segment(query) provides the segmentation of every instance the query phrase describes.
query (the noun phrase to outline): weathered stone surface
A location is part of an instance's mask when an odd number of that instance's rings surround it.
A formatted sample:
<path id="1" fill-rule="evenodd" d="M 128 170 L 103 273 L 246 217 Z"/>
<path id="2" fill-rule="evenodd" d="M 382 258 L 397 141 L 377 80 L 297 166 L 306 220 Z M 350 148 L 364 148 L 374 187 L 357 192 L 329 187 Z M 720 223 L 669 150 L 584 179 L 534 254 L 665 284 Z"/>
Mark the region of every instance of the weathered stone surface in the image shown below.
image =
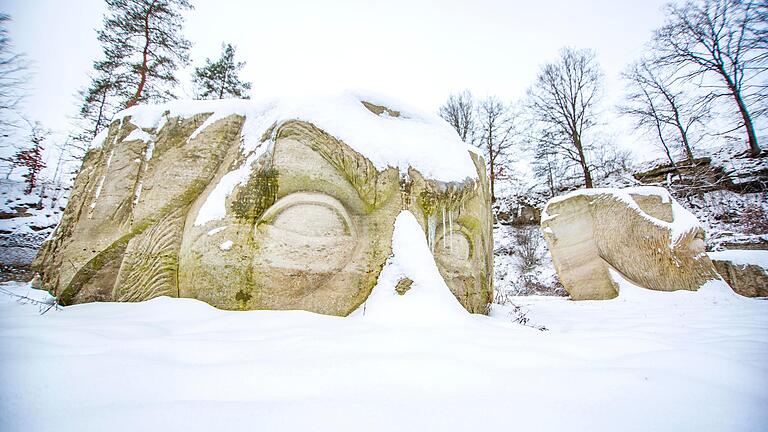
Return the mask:
<path id="1" fill-rule="evenodd" d="M 712 260 L 718 272 L 723 278 L 738 294 L 749 297 L 768 297 L 768 275 L 762 267 L 755 265 L 740 265 L 727 261 Z"/>
<path id="2" fill-rule="evenodd" d="M 579 191 L 551 200 L 545 208 L 542 226 L 559 278 L 573 299 L 578 300 L 614 298 L 618 295 L 618 286 L 609 275 L 609 269 L 614 269 L 639 286 L 659 291 L 696 290 L 704 283 L 718 277 L 713 265 L 704 251 L 704 233 L 691 214 L 680 207 L 664 189 L 658 188 L 619 189 L 598 189 Z"/>
<path id="3" fill-rule="evenodd" d="M 523 226 L 526 225 L 538 225 L 541 221 L 541 210 L 529 204 L 520 203 L 518 206 L 503 210 L 498 211 L 496 215 L 498 222 L 505 225 Z"/>
<path id="4" fill-rule="evenodd" d="M 479 178 L 458 183 L 441 183 L 425 178 L 413 168 L 404 176 L 395 167 L 379 171 L 370 161 L 337 138 L 306 121 L 292 120 L 276 124 L 261 137 L 266 150 L 250 163 L 250 175 L 226 195 L 224 217 L 201 220 L 201 210 L 227 176 L 247 162 L 240 143 L 244 117 L 234 114 L 202 126 L 209 114 L 169 118 L 156 129 L 146 129 L 152 140 L 137 140 L 130 117 L 114 122 L 102 147 L 89 152 L 78 175 L 70 201 L 53 239 L 44 245 L 34 263 L 42 275 L 42 284 L 66 304 L 94 301 L 139 301 L 161 295 L 197 298 L 222 309 L 298 309 L 343 316 L 355 310 L 369 295 L 389 254 L 394 220 L 402 210 L 410 210 L 423 226 L 439 268 L 450 289 L 466 310 L 483 313 L 492 298 L 492 249 L 490 203 L 483 161 L 473 153 L 469 153 Z M 396 118 L 400 112 L 369 103 L 370 114 Z"/>
<path id="5" fill-rule="evenodd" d="M 749 297 L 768 297 L 768 269 L 765 264 L 768 264 L 768 251 L 754 250 L 727 250 L 719 252 L 710 252 L 709 254 L 718 272 L 723 278 L 738 294 Z"/>

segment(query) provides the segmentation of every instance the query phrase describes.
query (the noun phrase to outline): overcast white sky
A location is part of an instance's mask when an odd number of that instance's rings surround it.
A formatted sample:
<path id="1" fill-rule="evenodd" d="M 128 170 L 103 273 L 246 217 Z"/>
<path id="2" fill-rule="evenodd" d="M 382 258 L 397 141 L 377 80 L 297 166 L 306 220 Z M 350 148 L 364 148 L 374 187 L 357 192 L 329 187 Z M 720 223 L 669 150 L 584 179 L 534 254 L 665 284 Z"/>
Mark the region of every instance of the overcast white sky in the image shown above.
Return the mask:
<path id="1" fill-rule="evenodd" d="M 555 58 L 561 46 L 595 49 L 606 76 L 606 107 L 610 107 L 624 92 L 618 74 L 638 56 L 654 30 L 663 22 L 663 0 L 425 1 L 307 0 L 191 0 L 196 9 L 188 14 L 184 34 L 193 42 L 192 61 L 199 66 L 206 57 L 217 57 L 222 41 L 236 44 L 239 57 L 248 63 L 241 76 L 253 82 L 252 96 L 257 97 L 299 92 L 309 89 L 367 89 L 390 95 L 434 113 L 450 93 L 467 88 L 480 97 L 493 94 L 511 102 L 520 98 L 533 80 L 540 65 Z M 17 50 L 26 53 L 34 63 L 35 74 L 29 83 L 30 96 L 26 104 L 28 114 L 56 131 L 64 131 L 77 107 L 76 90 L 87 84 L 92 61 L 101 54 L 95 37 L 105 8 L 102 0 L 0 0 L 0 11 L 10 14 L 13 20 L 9 28 Z M 188 90 L 190 70 L 179 73 Z M 619 133 L 618 140 L 629 146 L 632 140 Z"/>

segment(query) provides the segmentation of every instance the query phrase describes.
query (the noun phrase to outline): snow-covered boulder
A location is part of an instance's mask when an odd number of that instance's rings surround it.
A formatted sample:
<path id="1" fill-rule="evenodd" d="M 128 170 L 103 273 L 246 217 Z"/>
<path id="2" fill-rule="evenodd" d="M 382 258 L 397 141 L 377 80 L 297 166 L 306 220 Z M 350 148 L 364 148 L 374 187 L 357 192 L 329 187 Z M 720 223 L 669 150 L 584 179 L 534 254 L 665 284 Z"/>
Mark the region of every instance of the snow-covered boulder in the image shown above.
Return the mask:
<path id="1" fill-rule="evenodd" d="M 720 278 L 705 251 L 704 232 L 695 217 L 675 201 L 665 189 L 657 187 L 638 187 L 622 189 L 593 189 L 579 190 L 550 200 L 545 207 L 542 219 L 542 227 L 560 280 L 573 299 L 608 299 L 618 296 L 619 287 L 608 271 L 613 268 L 638 286 L 659 291 L 696 290 L 706 282 Z"/>
<path id="2" fill-rule="evenodd" d="M 719 273 L 730 286 L 739 294 L 750 297 L 768 297 L 768 251 L 760 250 L 725 250 L 708 254 Z"/>
<path id="3" fill-rule="evenodd" d="M 416 217 L 440 273 L 455 297 L 471 312 L 484 312 L 492 297 L 492 249 L 490 203 L 482 158 L 470 151 L 450 127 L 436 115 L 425 114 L 379 97 L 345 94 L 329 97 L 260 101 L 198 101 L 134 107 L 123 112 L 95 141 L 77 178 L 62 222 L 35 260 L 44 286 L 66 304 L 94 301 L 138 301 L 162 295 L 197 298 L 222 309 L 300 309 L 334 315 L 348 315 L 368 298 L 392 249 L 392 234 L 396 217 L 406 209 Z"/>

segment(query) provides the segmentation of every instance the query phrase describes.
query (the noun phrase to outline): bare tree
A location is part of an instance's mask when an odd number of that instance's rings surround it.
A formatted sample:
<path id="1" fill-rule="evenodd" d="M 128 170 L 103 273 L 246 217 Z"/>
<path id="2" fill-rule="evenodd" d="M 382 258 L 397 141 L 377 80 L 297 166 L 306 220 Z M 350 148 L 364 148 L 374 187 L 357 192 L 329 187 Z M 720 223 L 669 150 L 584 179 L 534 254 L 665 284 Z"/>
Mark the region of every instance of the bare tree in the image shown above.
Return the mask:
<path id="1" fill-rule="evenodd" d="M 535 135 L 527 137 L 527 144 L 533 155 L 531 167 L 535 175 L 546 183 L 550 198 L 556 196 L 563 187 L 563 182 L 568 182 L 573 179 L 569 178 L 569 172 L 572 171 L 567 161 L 559 155 L 556 146 L 549 145 L 557 139 L 553 134 L 549 134 L 545 131 L 534 131 L 535 134 L 540 132 L 544 135 Z"/>
<path id="2" fill-rule="evenodd" d="M 543 65 L 534 84 L 528 91 L 528 108 L 534 120 L 540 124 L 543 131 L 539 138 L 552 139 L 546 145 L 550 146 L 563 156 L 577 164 L 582 170 L 585 187 L 593 188 L 593 181 L 587 157 L 589 145 L 584 142 L 585 132 L 596 125 L 598 103 L 602 84 L 602 74 L 592 51 L 563 48 L 557 61 Z"/>
<path id="3" fill-rule="evenodd" d="M 619 108 L 620 113 L 635 117 L 637 129 L 651 129 L 656 136 L 667 157 L 674 166 L 675 161 L 672 155 L 671 143 L 677 142 L 685 156 L 685 160 L 689 161 L 693 159 L 694 138 L 692 134 L 692 128 L 703 127 L 704 122 L 709 118 L 711 97 L 707 96 L 694 97 L 686 93 L 679 85 L 675 86 L 674 77 L 659 70 L 652 59 L 644 59 L 632 65 L 623 75 L 628 84 L 627 103 Z"/>
<path id="4" fill-rule="evenodd" d="M 13 52 L 11 39 L 8 34 L 7 25 L 11 18 L 6 14 L 0 13 L 0 140 L 5 141 L 24 127 L 20 124 L 25 120 L 17 111 L 19 104 L 24 96 L 24 72 L 28 70 L 25 56 Z"/>
<path id="5" fill-rule="evenodd" d="M 600 185 L 601 181 L 605 179 L 611 179 L 611 184 L 615 186 L 624 176 L 625 182 L 635 172 L 635 168 L 632 163 L 632 153 L 629 151 L 620 147 L 604 136 L 597 139 L 593 153 L 592 164 L 591 169 L 597 185 Z M 632 180 L 624 186 L 628 186 L 634 184 L 634 180 Z"/>
<path id="6" fill-rule="evenodd" d="M 478 105 L 477 110 L 478 124 L 477 133 L 478 143 L 485 156 L 488 167 L 492 202 L 496 201 L 495 188 L 495 181 L 503 175 L 504 167 L 504 160 L 508 150 L 513 146 L 514 130 L 514 125 L 510 107 L 502 102 L 498 98 L 491 96 L 481 101 Z"/>
<path id="7" fill-rule="evenodd" d="M 637 81 L 636 82 L 634 71 L 627 78 L 631 82 L 630 86 L 637 86 L 631 90 L 627 98 L 628 104 L 620 107 L 619 108 L 620 113 L 634 117 L 636 120 L 635 129 L 639 130 L 646 129 L 652 129 L 657 138 L 660 146 L 672 165 L 676 164 L 666 136 L 665 125 L 662 119 L 661 109 L 658 100 L 652 96 L 648 88 Z"/>
<path id="8" fill-rule="evenodd" d="M 472 95 L 469 90 L 465 90 L 461 93 L 455 94 L 451 94 L 445 104 L 440 107 L 439 111 L 439 115 L 453 127 L 464 142 L 471 143 L 475 126 L 475 103 Z"/>
<path id="9" fill-rule="evenodd" d="M 667 7 L 667 23 L 654 34 L 655 47 L 659 53 L 660 64 L 674 67 L 679 73 L 679 80 L 689 80 L 696 77 L 714 77 L 721 83 L 715 87 L 714 96 L 730 97 L 735 103 L 740 119 L 738 127 L 744 127 L 746 131 L 750 156 L 756 156 L 761 152 L 752 118 L 751 105 L 764 100 L 766 87 L 761 80 L 768 57 L 766 50 L 766 19 L 764 0 L 690 0 L 680 5 L 671 3 Z"/>

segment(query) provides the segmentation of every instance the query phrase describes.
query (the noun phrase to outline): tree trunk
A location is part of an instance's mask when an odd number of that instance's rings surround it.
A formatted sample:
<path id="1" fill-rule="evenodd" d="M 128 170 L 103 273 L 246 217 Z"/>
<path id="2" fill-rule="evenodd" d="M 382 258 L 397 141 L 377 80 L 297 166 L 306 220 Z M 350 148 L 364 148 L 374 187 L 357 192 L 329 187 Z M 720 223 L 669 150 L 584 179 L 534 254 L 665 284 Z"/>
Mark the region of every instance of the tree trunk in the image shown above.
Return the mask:
<path id="1" fill-rule="evenodd" d="M 493 204 L 496 200 L 494 183 L 495 185 L 495 174 L 494 157 L 493 150 L 491 145 L 489 145 L 489 179 L 491 195 L 491 201 Z"/>
<path id="2" fill-rule="evenodd" d="M 661 144 L 663 148 L 665 153 L 673 167 L 676 165 L 669 148 L 664 138 L 659 114 L 657 112 L 652 99 L 645 89 L 641 87 L 642 90 L 648 102 L 654 122 L 655 128 Z M 664 91 L 663 95 L 667 100 L 673 107 L 677 119 L 677 110 L 667 94 Z M 687 140 L 686 142 L 686 149 L 687 147 Z M 683 132 L 681 129 L 681 133 Z"/>
<path id="3" fill-rule="evenodd" d="M 150 5 L 150 6 L 144 18 L 144 29 L 145 43 L 142 54 L 142 64 L 140 68 L 140 81 L 136 92 L 132 99 L 127 103 L 126 108 L 129 108 L 135 105 L 140 99 L 144 88 L 146 84 L 148 67 L 148 57 L 150 41 L 149 26 L 149 19 L 151 15 L 154 3 Z"/>
<path id="4" fill-rule="evenodd" d="M 753 123 L 747 108 L 741 96 L 740 92 L 734 90 L 733 95 L 739 108 L 747 133 L 750 156 L 755 157 L 759 155 L 761 151 L 760 147 L 759 147 Z"/>
<path id="5" fill-rule="evenodd" d="M 552 166 L 551 162 L 547 162 L 548 177 L 548 181 L 552 199 L 555 195 L 555 191 L 554 178 L 552 170 Z"/>
<path id="6" fill-rule="evenodd" d="M 655 125 L 656 125 L 657 133 L 665 153 L 672 166 L 676 165 L 674 160 L 668 147 L 663 137 L 663 134 L 660 126 L 658 120 L 656 120 Z"/>
<path id="7" fill-rule="evenodd" d="M 577 149 L 579 157 L 579 161 L 582 168 L 585 182 L 585 188 L 593 188 L 593 183 L 591 173 L 588 167 L 582 144 L 580 137 L 575 131 L 572 135 L 572 137 L 574 144 Z"/>
<path id="8" fill-rule="evenodd" d="M 107 90 L 103 90 L 102 96 L 99 107 L 97 120 L 93 131 L 91 135 L 91 140 L 94 140 L 101 128 L 102 121 L 104 120 L 104 109 L 106 102 Z"/>
<path id="9" fill-rule="evenodd" d="M 225 89 L 228 76 L 228 71 L 225 70 L 224 76 L 222 80 L 221 86 L 218 99 L 222 99 L 224 94 L 224 91 Z"/>
<path id="10" fill-rule="evenodd" d="M 694 157 L 693 156 L 692 149 L 689 142 L 686 129 L 684 128 L 680 119 L 679 111 L 673 100 L 670 99 L 668 95 L 665 94 L 665 96 L 672 107 L 675 119 L 675 124 L 680 134 L 684 149 L 686 155 L 687 161 L 692 162 Z"/>
<path id="11" fill-rule="evenodd" d="M 739 89 L 725 70 L 721 68 L 719 71 L 720 72 L 737 104 L 747 132 L 749 152 L 751 157 L 755 157 L 759 155 L 761 151 L 758 142 L 750 114 Z"/>

